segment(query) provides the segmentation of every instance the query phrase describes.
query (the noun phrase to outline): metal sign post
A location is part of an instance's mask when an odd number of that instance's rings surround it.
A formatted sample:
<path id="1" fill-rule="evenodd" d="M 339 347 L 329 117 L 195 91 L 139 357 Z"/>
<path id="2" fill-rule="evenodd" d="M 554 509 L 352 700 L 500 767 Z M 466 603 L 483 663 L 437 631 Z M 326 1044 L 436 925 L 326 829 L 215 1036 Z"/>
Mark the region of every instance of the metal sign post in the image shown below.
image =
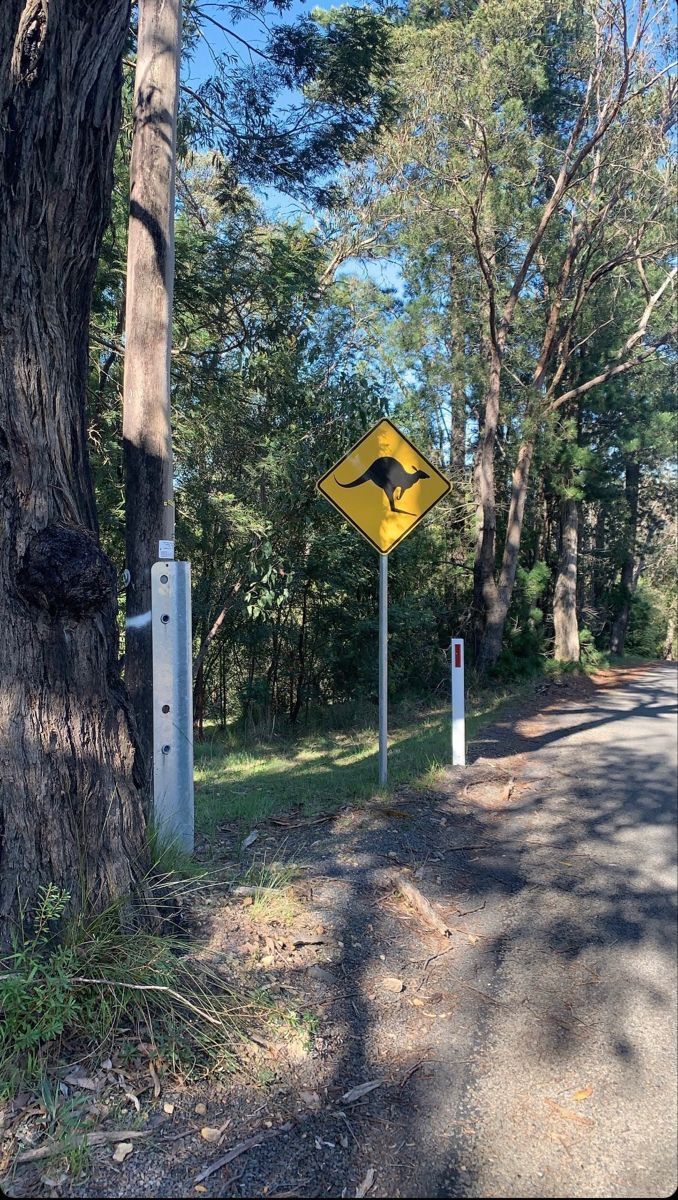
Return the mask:
<path id="1" fill-rule="evenodd" d="M 175 845 L 192 854 L 194 843 L 193 725 L 191 599 L 190 563 L 168 559 L 154 563 L 151 569 L 153 669 L 153 758 L 154 820 L 163 843 Z"/>
<path id="2" fill-rule="evenodd" d="M 452 766 L 466 766 L 465 743 L 464 675 L 464 639 L 452 639 L 451 648 L 451 689 L 452 711 Z"/>
<path id="3" fill-rule="evenodd" d="M 388 726 L 388 556 L 380 553 L 379 564 L 379 784 L 384 787 L 387 782 Z"/>

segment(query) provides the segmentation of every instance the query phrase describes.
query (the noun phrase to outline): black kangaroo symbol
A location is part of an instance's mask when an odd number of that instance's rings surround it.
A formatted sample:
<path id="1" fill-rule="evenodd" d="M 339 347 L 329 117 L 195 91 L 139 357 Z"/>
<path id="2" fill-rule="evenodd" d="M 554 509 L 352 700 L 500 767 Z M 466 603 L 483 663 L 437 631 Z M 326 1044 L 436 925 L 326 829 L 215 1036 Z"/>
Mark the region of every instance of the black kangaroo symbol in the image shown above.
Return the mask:
<path id="1" fill-rule="evenodd" d="M 396 508 L 394 503 L 395 493 L 399 490 L 398 500 L 402 499 L 403 493 L 419 480 L 429 478 L 428 473 L 414 468 L 408 473 L 398 460 L 391 457 L 381 457 L 376 459 L 366 471 L 357 479 L 349 483 L 342 483 L 334 477 L 336 483 L 343 488 L 353 488 L 370 481 L 382 489 L 386 495 L 392 512 L 407 515 L 418 515 Z"/>

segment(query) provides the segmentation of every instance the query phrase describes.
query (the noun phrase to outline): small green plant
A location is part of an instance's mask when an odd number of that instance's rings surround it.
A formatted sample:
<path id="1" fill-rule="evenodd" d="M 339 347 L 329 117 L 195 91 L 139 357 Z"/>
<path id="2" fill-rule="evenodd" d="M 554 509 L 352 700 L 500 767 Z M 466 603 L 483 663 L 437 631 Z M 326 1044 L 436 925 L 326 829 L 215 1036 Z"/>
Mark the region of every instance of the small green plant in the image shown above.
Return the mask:
<path id="1" fill-rule="evenodd" d="M 609 656 L 595 646 L 595 639 L 591 630 L 584 626 L 579 632 L 580 654 L 580 661 L 582 668 L 586 671 L 593 671 L 607 664 Z"/>
<path id="2" fill-rule="evenodd" d="M 92 1060 L 114 1046 L 119 1029 L 132 1030 L 131 1045 L 140 1040 L 154 1043 L 167 1063 L 185 1074 L 234 1068 L 234 1044 L 260 1012 L 257 1002 L 232 990 L 220 976 L 187 957 L 186 948 L 176 937 L 161 935 L 142 928 L 126 930 L 121 919 L 121 906 L 115 905 L 96 915 L 68 917 L 69 894 L 49 885 L 41 890 L 31 919 L 24 911 L 11 951 L 0 960 L 0 1088 L 5 1096 L 28 1086 L 34 1086 L 76 1053 L 81 1061 Z"/>
<path id="3" fill-rule="evenodd" d="M 21 912 L 20 929 L 13 939 L 12 950 L 0 963 L 0 1089 L 6 1094 L 12 1091 L 21 1078 L 21 1063 L 28 1076 L 38 1074 L 42 1048 L 46 1043 L 54 1043 L 77 1017 L 77 1002 L 70 981 L 77 970 L 77 960 L 72 947 L 52 944 L 54 927 L 62 918 L 70 898 L 69 894 L 50 884 L 40 890 L 34 915 L 30 923 L 25 909 Z"/>
<path id="4" fill-rule="evenodd" d="M 303 868 L 299 863 L 284 860 L 285 847 L 284 843 L 277 849 L 277 858 L 269 863 L 265 857 L 255 860 L 241 876 L 241 885 L 254 888 L 253 902 L 249 911 L 252 919 L 290 925 L 298 911 L 298 905 L 290 890 L 293 882 L 297 879 Z"/>
<path id="5" fill-rule="evenodd" d="M 292 1009 L 286 1011 L 285 1015 L 290 1029 L 300 1040 L 305 1050 L 309 1051 L 312 1047 L 319 1028 L 319 1020 L 316 1015 L 308 1011 L 299 1011 Z"/>

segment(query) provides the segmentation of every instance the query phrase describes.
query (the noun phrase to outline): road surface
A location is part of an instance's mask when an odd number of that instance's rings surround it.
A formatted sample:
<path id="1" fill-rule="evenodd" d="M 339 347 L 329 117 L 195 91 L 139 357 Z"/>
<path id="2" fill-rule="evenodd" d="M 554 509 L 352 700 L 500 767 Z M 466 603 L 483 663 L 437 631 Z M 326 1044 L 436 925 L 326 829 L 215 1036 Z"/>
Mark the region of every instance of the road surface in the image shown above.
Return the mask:
<path id="1" fill-rule="evenodd" d="M 449 1162 L 428 1181 L 431 1195 L 516 1196 L 669 1196 L 676 1187 L 677 1108 L 676 989 L 676 667 L 669 664 L 634 672 L 586 700 L 567 700 L 515 727 L 516 749 L 526 754 L 519 799 L 502 813 L 501 832 L 494 826 L 494 870 L 501 863 L 510 895 L 492 909 L 485 932 L 494 950 L 479 973 L 494 1000 L 476 1028 L 475 1053 L 459 1103 L 470 1135 L 460 1140 Z M 492 758 L 492 736 L 481 751 Z M 446 1116 L 439 1110 L 442 1137 Z M 480 856 L 487 872 L 493 863 Z"/>

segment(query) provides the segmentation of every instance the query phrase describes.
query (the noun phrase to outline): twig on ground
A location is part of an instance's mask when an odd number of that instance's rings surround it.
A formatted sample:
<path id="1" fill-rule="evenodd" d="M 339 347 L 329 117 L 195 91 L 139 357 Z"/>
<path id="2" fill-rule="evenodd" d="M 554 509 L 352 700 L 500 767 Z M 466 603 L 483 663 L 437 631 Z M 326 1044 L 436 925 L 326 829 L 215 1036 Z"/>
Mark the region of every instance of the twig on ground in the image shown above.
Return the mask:
<path id="1" fill-rule="evenodd" d="M 395 872 L 389 874 L 389 880 L 415 910 L 423 921 L 445 937 L 450 937 L 450 928 L 444 920 L 435 910 L 430 902 L 416 886 L 400 872 Z"/>
<path id="2" fill-rule="evenodd" d="M 164 1138 L 162 1142 L 174 1142 L 192 1134 L 199 1133 L 200 1129 L 199 1124 L 176 1134 Z"/>
<path id="3" fill-rule="evenodd" d="M 223 1026 L 223 1021 L 213 1016 L 197 1006 L 180 993 L 166 985 L 152 984 L 135 984 L 125 981 L 117 981 L 106 978 L 94 978 L 72 977 L 71 983 L 127 988 L 131 990 L 160 992 L 168 994 L 209 1023 L 219 1027 Z"/>
<path id="4" fill-rule="evenodd" d="M 480 911 L 485 908 L 486 904 L 486 900 L 483 900 L 482 904 L 478 907 L 473 909 L 467 910 L 456 910 L 458 915 L 463 916 L 472 914 Z"/>
<path id="5" fill-rule="evenodd" d="M 424 985 L 426 977 L 426 973 L 430 964 L 438 959 L 442 959 L 444 954 L 451 954 L 452 950 L 454 950 L 454 946 L 449 946 L 447 950 L 442 950 L 437 954 L 430 954 L 426 960 L 421 975 L 418 986 L 416 986 L 416 990 L 420 991 Z"/>
<path id="6" fill-rule="evenodd" d="M 360 1143 L 354 1132 L 352 1127 L 348 1120 L 343 1111 L 338 1111 L 337 1115 L 343 1120 L 347 1127 L 357 1146 L 360 1148 Z"/>
<path id="7" fill-rule="evenodd" d="M 194 1184 L 200 1183 L 222 1168 L 238 1156 L 277 1136 L 291 1129 L 293 1123 L 287 1122 L 276 1129 L 263 1131 L 239 1143 L 233 1147 L 224 1155 L 202 1171 L 194 1180 Z"/>
<path id="8" fill-rule="evenodd" d="M 445 847 L 445 853 L 452 853 L 467 850 L 491 849 L 492 847 L 485 843 L 486 844 L 468 845 L 463 845 L 452 847 Z"/>
<path id="9" fill-rule="evenodd" d="M 97 1131 L 74 1138 L 71 1144 L 78 1146 L 93 1146 L 113 1142 L 117 1142 L 148 1137 L 154 1131 L 122 1130 L 115 1131 Z M 64 1153 L 66 1143 L 62 1140 L 47 1145 L 24 1151 L 17 1155 L 14 1161 L 18 1164 L 29 1162 Z"/>
<path id="10" fill-rule="evenodd" d="M 402 1089 L 419 1068 L 425 1063 L 432 1060 L 426 1057 L 423 1057 L 415 1063 L 404 1075 L 399 1084 L 400 1089 Z"/>
<path id="11" fill-rule="evenodd" d="M 505 1002 L 499 1001 L 462 980 L 459 980 L 460 985 L 470 990 L 488 1002 L 496 1006 L 503 1007 L 510 1007 L 510 1005 Z"/>

